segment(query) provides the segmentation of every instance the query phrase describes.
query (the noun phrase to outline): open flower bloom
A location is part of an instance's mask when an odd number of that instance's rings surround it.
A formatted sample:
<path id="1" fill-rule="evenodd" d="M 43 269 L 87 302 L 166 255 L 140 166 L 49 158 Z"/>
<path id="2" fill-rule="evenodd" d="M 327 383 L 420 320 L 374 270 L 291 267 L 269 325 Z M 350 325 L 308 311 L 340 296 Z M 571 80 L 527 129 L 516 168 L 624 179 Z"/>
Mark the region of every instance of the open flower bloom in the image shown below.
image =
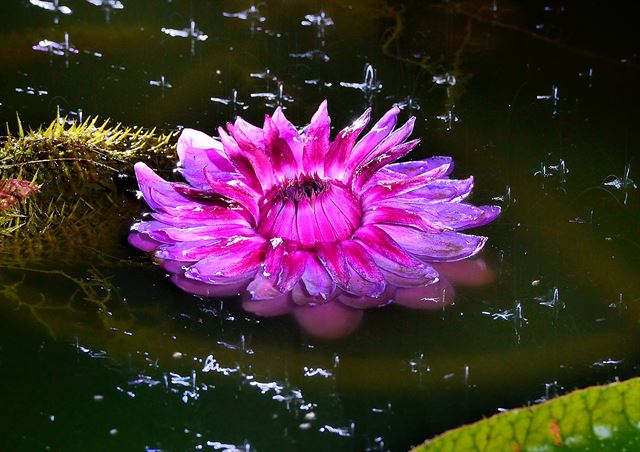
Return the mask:
<path id="1" fill-rule="evenodd" d="M 324 101 L 305 129 L 299 132 L 278 108 L 272 116 L 266 115 L 262 129 L 240 119 L 218 130 L 219 140 L 186 128 L 178 141 L 179 168 L 187 183 L 166 182 L 143 163 L 135 164 L 139 187 L 148 205 L 153 209 L 153 220 L 135 223 L 130 240 L 135 246 L 153 253 L 172 273 L 179 274 L 178 285 L 190 280 L 234 293 L 245 288 L 251 300 L 272 300 L 289 293 L 302 304 L 321 304 L 337 297 L 372 300 L 365 305 L 379 305 L 391 287 L 419 287 L 438 282 L 438 273 L 430 263 L 462 260 L 478 253 L 487 238 L 457 232 L 491 222 L 499 213 L 498 206 L 475 206 L 462 202 L 472 190 L 473 179 L 449 179 L 454 164 L 450 157 L 433 157 L 419 161 L 396 163 L 418 145 L 419 140 L 407 141 L 416 119 L 412 118 L 396 129 L 399 108 L 392 108 L 358 141 L 370 120 L 370 109 L 331 141 L 328 111 Z"/>

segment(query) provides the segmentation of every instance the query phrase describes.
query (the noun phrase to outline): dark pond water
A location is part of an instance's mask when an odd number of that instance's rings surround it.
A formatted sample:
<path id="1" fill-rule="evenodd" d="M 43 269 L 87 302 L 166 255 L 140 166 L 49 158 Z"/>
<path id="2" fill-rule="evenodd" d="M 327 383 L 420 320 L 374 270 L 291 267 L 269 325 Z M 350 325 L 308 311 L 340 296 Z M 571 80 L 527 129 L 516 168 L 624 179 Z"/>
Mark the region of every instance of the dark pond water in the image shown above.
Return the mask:
<path id="1" fill-rule="evenodd" d="M 491 238 L 480 259 L 442 270 L 455 290 L 446 309 L 424 310 L 393 306 L 363 312 L 321 313 L 327 320 L 314 330 L 307 311 L 275 318 L 257 318 L 241 310 L 238 300 L 203 299 L 181 292 L 141 253 L 126 244 L 126 230 L 145 210 L 143 203 L 124 195 L 110 223 L 56 237 L 57 248 L 1 239 L 0 296 L 0 450 L 404 450 L 439 432 L 512 407 L 521 406 L 584 386 L 639 374 L 640 258 L 640 202 L 633 179 L 639 179 L 640 62 L 634 10 L 599 2 L 487 2 L 265 1 L 246 19 L 228 16 L 251 7 L 243 1 L 123 0 L 123 9 L 106 9 L 81 0 L 60 0 L 72 14 L 55 13 L 26 0 L 10 0 L 0 5 L 0 120 L 15 123 L 16 111 L 31 128 L 52 120 L 58 107 L 69 116 L 98 115 L 128 124 L 171 130 L 188 125 L 210 133 L 237 114 L 257 123 L 280 102 L 294 124 L 305 125 L 321 100 L 328 98 L 333 124 L 340 128 L 371 104 L 377 117 L 396 102 L 418 118 L 414 135 L 424 140 L 413 156 L 450 155 L 456 159 L 455 177 L 475 176 L 474 204 L 497 203 L 505 209 L 497 222 L 476 232 Z M 188 29 L 191 18 L 207 39 L 172 37 L 160 29 Z M 365 90 L 341 86 L 341 82 L 362 83 L 366 63 L 376 70 Z M 42 39 L 62 43 L 56 53 L 33 50 Z M 18 258 L 30 247 L 37 249 L 29 259 Z M 210 99 L 229 99 L 235 89 L 238 103 Z"/>

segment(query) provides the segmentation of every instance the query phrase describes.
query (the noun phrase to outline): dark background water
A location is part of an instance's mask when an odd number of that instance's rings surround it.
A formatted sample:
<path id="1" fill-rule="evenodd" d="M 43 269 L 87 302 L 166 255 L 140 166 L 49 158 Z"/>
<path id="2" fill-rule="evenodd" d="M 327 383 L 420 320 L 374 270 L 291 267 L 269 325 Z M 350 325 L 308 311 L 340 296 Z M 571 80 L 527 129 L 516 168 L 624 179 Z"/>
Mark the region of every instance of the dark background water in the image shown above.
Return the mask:
<path id="1" fill-rule="evenodd" d="M 209 100 L 229 97 L 233 88 L 244 105 L 235 110 L 258 124 L 273 102 L 250 94 L 276 92 L 278 81 L 292 101 L 283 100 L 288 118 L 302 127 L 323 99 L 328 99 L 333 123 L 339 129 L 371 103 L 377 117 L 396 102 L 411 103 L 403 114 L 417 116 L 415 135 L 423 139 L 413 158 L 445 154 L 456 158 L 456 177 L 476 177 L 475 203 L 500 203 L 505 211 L 496 223 L 477 231 L 491 238 L 483 257 L 496 277 L 492 283 L 456 286 L 455 303 L 443 310 L 423 311 L 391 306 L 365 313 L 357 330 L 340 340 L 326 341 L 306 334 L 292 317 L 259 319 L 242 312 L 236 300 L 203 300 L 178 291 L 148 259 L 126 244 L 126 228 L 145 210 L 139 201 L 125 196 L 110 223 L 86 243 L 70 233 L 57 239 L 63 246 L 22 258 L 24 245 L 3 237 L 0 270 L 0 447 L 4 450 L 172 450 L 232 448 L 255 450 L 403 450 L 437 433 L 511 407 L 521 406 L 577 388 L 638 375 L 640 210 L 637 190 L 640 52 L 635 23 L 639 10 L 622 2 L 496 2 L 270 1 L 258 4 L 263 22 L 224 17 L 250 7 L 239 1 L 128 0 L 106 20 L 105 10 L 80 0 L 63 1 L 74 13 L 58 16 L 24 1 L 4 1 L 0 7 L 0 120 L 14 126 L 16 111 L 31 128 L 52 120 L 58 107 L 67 115 L 97 115 L 127 124 L 171 130 L 187 125 L 210 133 L 234 116 L 234 107 Z M 192 17 L 208 39 L 192 47 L 189 39 L 166 36 L 160 28 L 185 28 Z M 65 31 L 78 54 L 56 56 L 31 49 L 41 40 L 63 41 Z M 361 82 L 365 63 L 374 66 L 381 90 L 371 93 L 340 86 L 340 82 Z M 322 11 L 334 21 L 321 38 L 317 28 L 300 25 L 305 15 Z M 250 75 L 268 70 L 279 79 L 271 82 Z M 455 76 L 455 86 L 434 82 L 447 74 Z M 171 88 L 149 85 L 163 77 Z M 313 51 L 312 59 L 291 56 Z M 221 365 L 207 367 L 208 355 Z"/>

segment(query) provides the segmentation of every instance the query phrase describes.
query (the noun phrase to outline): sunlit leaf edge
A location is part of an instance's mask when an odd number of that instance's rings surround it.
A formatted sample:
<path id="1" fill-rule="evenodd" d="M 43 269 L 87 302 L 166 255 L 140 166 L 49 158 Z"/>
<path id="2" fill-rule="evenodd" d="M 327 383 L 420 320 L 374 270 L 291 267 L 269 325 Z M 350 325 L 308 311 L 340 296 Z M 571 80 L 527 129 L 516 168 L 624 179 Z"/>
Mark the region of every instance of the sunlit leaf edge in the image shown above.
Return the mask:
<path id="1" fill-rule="evenodd" d="M 446 432 L 413 449 L 414 452 L 455 451 L 549 451 L 565 449 L 581 449 L 593 445 L 616 441 L 616 436 L 624 436 L 626 441 L 640 442 L 640 378 L 635 378 L 622 382 L 615 382 L 607 385 L 591 386 L 534 406 L 515 409 Z"/>

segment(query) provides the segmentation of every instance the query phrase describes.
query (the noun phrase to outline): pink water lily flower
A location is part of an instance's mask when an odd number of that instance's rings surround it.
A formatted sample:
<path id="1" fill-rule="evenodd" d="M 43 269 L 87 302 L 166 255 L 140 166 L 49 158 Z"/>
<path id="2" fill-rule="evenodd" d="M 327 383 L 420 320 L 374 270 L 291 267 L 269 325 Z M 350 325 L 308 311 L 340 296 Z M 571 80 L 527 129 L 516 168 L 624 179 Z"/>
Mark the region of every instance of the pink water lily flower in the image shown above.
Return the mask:
<path id="1" fill-rule="evenodd" d="M 457 232 L 493 221 L 501 210 L 495 206 L 476 206 L 463 202 L 472 189 L 473 179 L 449 179 L 453 164 L 451 157 L 433 157 L 417 161 L 393 163 L 404 157 L 418 145 L 419 140 L 406 141 L 414 128 L 415 117 L 396 129 L 399 108 L 392 108 L 358 140 L 370 121 L 370 109 L 331 140 L 326 101 L 321 104 L 307 128 L 298 131 L 285 117 L 281 109 L 266 117 L 262 129 L 239 119 L 218 130 L 219 140 L 192 129 L 184 129 L 177 145 L 181 173 L 187 183 L 166 182 L 142 162 L 135 166 L 140 191 L 151 209 L 153 220 L 136 223 L 133 227 L 132 243 L 166 262 L 185 279 L 237 290 L 244 287 L 254 300 L 271 299 L 295 289 L 305 291 L 304 299 L 320 304 L 338 293 L 374 299 L 383 295 L 388 287 L 410 287 L 425 286 L 438 280 L 438 273 L 430 263 L 462 260 L 478 253 L 487 241 L 484 237 Z"/>

